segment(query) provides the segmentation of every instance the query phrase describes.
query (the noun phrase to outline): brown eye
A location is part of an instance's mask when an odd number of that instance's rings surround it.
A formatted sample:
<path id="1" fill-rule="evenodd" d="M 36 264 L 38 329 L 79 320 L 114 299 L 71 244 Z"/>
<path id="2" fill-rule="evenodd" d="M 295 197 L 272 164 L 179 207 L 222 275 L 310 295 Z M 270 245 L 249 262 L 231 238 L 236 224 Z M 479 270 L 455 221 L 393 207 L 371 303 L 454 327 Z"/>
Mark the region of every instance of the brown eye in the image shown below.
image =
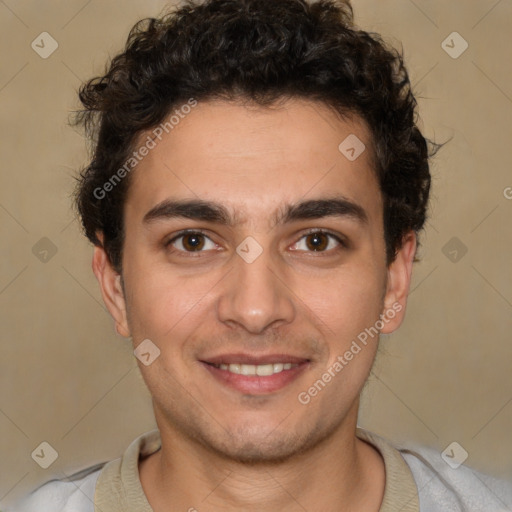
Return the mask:
<path id="1" fill-rule="evenodd" d="M 296 250 L 308 252 L 329 252 L 343 249 L 347 247 L 346 243 L 339 237 L 332 233 L 319 230 L 315 230 L 305 234 L 301 239 L 292 246 L 292 250 Z"/>
<path id="2" fill-rule="evenodd" d="M 216 245 L 209 237 L 200 232 L 194 231 L 184 232 L 179 234 L 166 243 L 166 246 L 171 246 L 179 252 L 191 253 L 194 252 L 204 252 L 202 250 L 215 249 Z"/>
<path id="3" fill-rule="evenodd" d="M 329 237 L 324 233 L 314 233 L 306 236 L 306 240 L 307 240 L 306 244 L 308 248 L 314 251 L 323 251 L 328 245 L 329 241 Z"/>
<path id="4" fill-rule="evenodd" d="M 204 236 L 201 234 L 187 234 L 183 236 L 182 246 L 188 251 L 197 251 L 202 249 L 204 245 Z"/>

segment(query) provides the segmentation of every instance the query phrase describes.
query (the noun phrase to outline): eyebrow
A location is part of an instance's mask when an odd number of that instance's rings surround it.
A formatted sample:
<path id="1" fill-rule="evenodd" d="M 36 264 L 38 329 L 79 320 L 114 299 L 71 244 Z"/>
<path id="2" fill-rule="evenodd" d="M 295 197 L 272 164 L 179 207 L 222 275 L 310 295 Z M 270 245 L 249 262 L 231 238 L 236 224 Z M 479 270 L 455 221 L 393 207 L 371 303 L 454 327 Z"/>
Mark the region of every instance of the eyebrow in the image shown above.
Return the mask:
<path id="1" fill-rule="evenodd" d="M 336 217 L 349 218 L 363 224 L 368 224 L 368 215 L 362 206 L 342 196 L 314 199 L 284 204 L 271 219 L 271 227 L 300 220 L 319 219 L 329 217 Z M 242 223 L 240 216 L 231 214 L 225 206 L 219 203 L 198 199 L 178 200 L 166 199 L 149 210 L 143 217 L 143 223 L 148 224 L 158 220 L 165 220 L 175 218 L 181 218 L 216 223 L 232 227 Z"/>

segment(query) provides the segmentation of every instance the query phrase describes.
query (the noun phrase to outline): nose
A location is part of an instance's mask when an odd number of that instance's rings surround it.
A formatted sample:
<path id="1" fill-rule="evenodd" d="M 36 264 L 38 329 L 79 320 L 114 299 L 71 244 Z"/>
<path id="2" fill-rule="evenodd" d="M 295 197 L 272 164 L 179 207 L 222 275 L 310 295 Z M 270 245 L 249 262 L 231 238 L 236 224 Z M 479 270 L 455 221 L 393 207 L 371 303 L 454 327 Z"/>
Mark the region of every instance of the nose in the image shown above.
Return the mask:
<path id="1" fill-rule="evenodd" d="M 219 320 L 232 326 L 240 326 L 251 333 L 257 334 L 261 333 L 270 327 L 274 328 L 280 325 L 292 322 L 295 316 L 295 308 L 293 300 L 293 293 L 286 281 L 286 270 L 284 266 L 273 263 L 270 249 L 266 248 L 254 259 L 245 257 L 243 252 L 234 254 L 231 262 L 232 268 L 222 283 L 223 287 L 218 302 L 218 314 Z"/>

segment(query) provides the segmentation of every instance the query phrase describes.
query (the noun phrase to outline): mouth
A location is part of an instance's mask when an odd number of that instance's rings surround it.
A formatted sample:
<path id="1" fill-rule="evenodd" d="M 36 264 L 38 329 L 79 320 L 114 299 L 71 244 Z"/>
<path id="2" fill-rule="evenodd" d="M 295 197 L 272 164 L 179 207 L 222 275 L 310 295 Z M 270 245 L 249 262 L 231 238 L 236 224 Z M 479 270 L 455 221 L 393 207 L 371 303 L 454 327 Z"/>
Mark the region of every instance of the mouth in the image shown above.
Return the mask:
<path id="1" fill-rule="evenodd" d="M 213 377 L 220 383 L 245 394 L 258 395 L 272 393 L 282 389 L 296 379 L 312 363 L 309 359 L 280 354 L 256 357 L 242 354 L 219 356 L 200 361 Z"/>

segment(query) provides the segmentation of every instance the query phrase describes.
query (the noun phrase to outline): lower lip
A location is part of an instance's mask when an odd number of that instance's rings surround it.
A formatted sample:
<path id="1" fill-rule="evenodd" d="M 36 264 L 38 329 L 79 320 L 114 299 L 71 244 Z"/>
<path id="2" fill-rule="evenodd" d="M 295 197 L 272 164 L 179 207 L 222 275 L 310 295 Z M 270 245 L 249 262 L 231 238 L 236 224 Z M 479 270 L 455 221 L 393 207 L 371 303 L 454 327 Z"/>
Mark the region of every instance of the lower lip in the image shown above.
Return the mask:
<path id="1" fill-rule="evenodd" d="M 304 362 L 293 368 L 279 372 L 269 376 L 247 376 L 233 373 L 227 370 L 223 370 L 207 363 L 201 362 L 212 375 L 220 382 L 242 393 L 255 395 L 272 393 L 280 390 L 299 377 L 309 364 L 308 362 Z"/>

